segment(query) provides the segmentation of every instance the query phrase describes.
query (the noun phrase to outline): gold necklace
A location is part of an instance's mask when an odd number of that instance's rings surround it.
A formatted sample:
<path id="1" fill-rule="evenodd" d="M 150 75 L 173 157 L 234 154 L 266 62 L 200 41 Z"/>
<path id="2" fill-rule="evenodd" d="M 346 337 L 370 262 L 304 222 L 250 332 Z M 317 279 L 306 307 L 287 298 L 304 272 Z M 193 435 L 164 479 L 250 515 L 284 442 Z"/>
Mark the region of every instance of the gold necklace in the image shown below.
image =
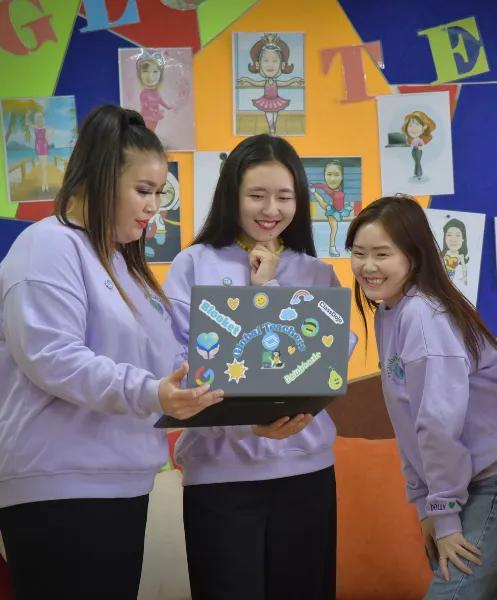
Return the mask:
<path id="1" fill-rule="evenodd" d="M 235 241 L 236 244 L 243 249 L 248 252 L 249 252 L 253 249 L 249 245 L 243 242 L 239 239 L 237 238 Z M 279 254 L 283 252 L 285 248 L 282 238 L 278 238 L 279 246 L 276 251 L 276 254 Z"/>

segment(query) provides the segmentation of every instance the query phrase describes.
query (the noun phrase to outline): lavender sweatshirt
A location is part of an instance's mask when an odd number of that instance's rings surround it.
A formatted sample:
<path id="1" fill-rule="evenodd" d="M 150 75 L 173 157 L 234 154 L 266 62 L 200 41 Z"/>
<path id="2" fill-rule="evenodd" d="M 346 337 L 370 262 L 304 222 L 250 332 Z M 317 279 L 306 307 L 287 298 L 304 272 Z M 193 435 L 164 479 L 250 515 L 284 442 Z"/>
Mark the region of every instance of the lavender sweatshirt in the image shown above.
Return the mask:
<path id="1" fill-rule="evenodd" d="M 117 278 L 136 308 L 136 315 L 131 312 L 100 263 L 84 233 L 60 224 L 54 216 L 30 226 L 21 234 L 0 267 L 0 507 L 41 500 L 87 497 L 130 497 L 148 493 L 152 487 L 154 476 L 167 459 L 167 445 L 163 433 L 151 427 L 161 411 L 158 399 L 159 378 L 171 372 L 176 355 L 182 351 L 171 332 L 169 315 L 158 299 L 148 296 L 129 274 L 121 253 L 115 252 L 113 263 Z"/>
<path id="2" fill-rule="evenodd" d="M 274 440 L 254 436 L 251 426 L 200 428 L 187 429 L 181 435 L 176 445 L 175 460 L 184 468 L 184 485 L 271 479 L 308 473 L 329 467 L 334 461 L 332 446 L 336 436 L 335 426 L 326 411 L 321 411 L 302 432 L 283 440 Z M 183 250 L 173 261 L 164 287 L 172 306 L 172 317 L 176 325 L 180 341 L 187 346 L 189 334 L 190 293 L 193 285 L 221 285 L 246 286 L 251 284 L 247 252 L 237 245 L 216 249 L 209 245 L 198 244 Z M 309 256 L 286 249 L 280 256 L 276 277 L 270 284 L 305 287 L 310 286 L 339 286 L 338 281 L 331 266 Z M 355 337 L 351 344 L 352 349 L 355 342 Z"/>
<path id="3" fill-rule="evenodd" d="M 380 304 L 375 317 L 375 326 L 380 359 L 383 390 L 389 414 L 395 431 L 402 456 L 409 500 L 415 502 L 420 518 L 433 517 L 438 539 L 461 530 L 460 513 L 468 498 L 468 485 L 472 480 L 497 475 L 497 351 L 486 343 L 477 366 L 466 347 L 460 333 L 442 307 L 413 288 L 391 310 Z"/>

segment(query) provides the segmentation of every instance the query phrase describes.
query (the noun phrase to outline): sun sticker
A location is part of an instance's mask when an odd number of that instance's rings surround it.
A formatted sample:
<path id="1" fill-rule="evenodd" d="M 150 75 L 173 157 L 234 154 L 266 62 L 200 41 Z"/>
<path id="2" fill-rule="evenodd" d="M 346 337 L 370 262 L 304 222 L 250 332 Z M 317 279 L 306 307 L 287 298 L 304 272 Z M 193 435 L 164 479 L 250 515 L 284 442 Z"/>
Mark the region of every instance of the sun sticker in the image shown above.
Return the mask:
<path id="1" fill-rule="evenodd" d="M 229 382 L 234 381 L 238 384 L 241 379 L 247 379 L 245 374 L 248 369 L 245 365 L 243 360 L 239 361 L 235 358 L 233 362 L 229 363 L 226 363 L 227 369 L 223 372 L 229 376 Z"/>

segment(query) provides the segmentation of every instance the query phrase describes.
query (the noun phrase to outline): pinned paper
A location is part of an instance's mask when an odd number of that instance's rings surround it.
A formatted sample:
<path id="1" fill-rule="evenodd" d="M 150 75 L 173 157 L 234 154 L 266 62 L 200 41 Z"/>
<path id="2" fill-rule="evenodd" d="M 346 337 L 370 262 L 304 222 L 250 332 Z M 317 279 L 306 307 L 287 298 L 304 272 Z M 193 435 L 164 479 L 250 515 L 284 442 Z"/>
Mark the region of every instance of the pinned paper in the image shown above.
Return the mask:
<path id="1" fill-rule="evenodd" d="M 437 84 L 467 78 L 490 71 L 486 54 L 475 17 L 468 18 L 440 25 L 427 29 L 418 32 L 418 36 L 427 36 L 438 78 L 433 83 Z"/>
<path id="2" fill-rule="evenodd" d="M 433 233 L 442 252 L 442 256 L 448 275 L 453 283 L 468 299 L 472 304 L 476 305 L 477 299 L 485 221 L 485 214 L 437 209 L 426 209 L 425 211 Z"/>

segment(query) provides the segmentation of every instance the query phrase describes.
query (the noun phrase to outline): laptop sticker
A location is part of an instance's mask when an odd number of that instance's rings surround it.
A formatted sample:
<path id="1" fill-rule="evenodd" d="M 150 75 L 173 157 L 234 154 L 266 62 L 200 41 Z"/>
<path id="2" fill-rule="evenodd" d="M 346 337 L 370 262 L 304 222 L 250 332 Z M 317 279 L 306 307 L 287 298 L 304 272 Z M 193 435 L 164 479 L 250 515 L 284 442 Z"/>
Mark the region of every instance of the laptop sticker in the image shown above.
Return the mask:
<path id="1" fill-rule="evenodd" d="M 292 383 L 296 379 L 303 373 L 318 361 L 321 357 L 321 352 L 314 352 L 307 360 L 303 361 L 295 368 L 289 373 L 283 376 L 284 381 L 288 384 Z"/>
<path id="2" fill-rule="evenodd" d="M 290 356 L 294 354 L 296 350 L 295 346 L 291 345 L 289 346 L 288 346 L 287 350 Z"/>
<path id="3" fill-rule="evenodd" d="M 321 300 L 318 303 L 318 308 L 329 318 L 335 323 L 340 325 L 344 323 L 344 319 L 325 302 Z"/>
<path id="4" fill-rule="evenodd" d="M 196 349 L 198 353 L 202 357 L 207 360 L 214 358 L 219 351 L 219 337 L 217 333 L 213 332 L 207 333 L 202 333 L 197 336 L 197 342 Z"/>
<path id="5" fill-rule="evenodd" d="M 261 369 L 281 369 L 285 367 L 285 364 L 282 360 L 280 351 L 277 350 L 273 351 L 264 350 L 262 353 L 261 365 Z"/>
<path id="6" fill-rule="evenodd" d="M 269 298 L 267 294 L 263 292 L 259 292 L 261 293 L 256 294 L 253 299 L 254 306 L 259 309 L 263 309 L 267 307 L 269 303 Z"/>
<path id="7" fill-rule="evenodd" d="M 279 347 L 280 341 L 280 337 L 275 333 L 270 331 L 264 335 L 262 339 L 262 345 L 265 350 L 272 351 Z"/>
<path id="8" fill-rule="evenodd" d="M 332 367 L 329 367 L 330 371 L 329 375 L 328 384 L 331 390 L 335 391 L 341 388 L 343 384 L 343 379 L 341 375 Z"/>
<path id="9" fill-rule="evenodd" d="M 224 372 L 229 378 L 228 382 L 234 381 L 238 384 L 241 379 L 246 379 L 246 373 L 249 369 L 245 365 L 245 360 L 239 361 L 235 358 L 233 362 L 230 363 L 226 363 L 227 368 Z"/>
<path id="10" fill-rule="evenodd" d="M 239 298 L 228 297 L 227 304 L 230 309 L 234 311 L 237 309 L 240 303 L 240 302 Z"/>
<path id="11" fill-rule="evenodd" d="M 301 329 L 303 335 L 307 337 L 314 337 L 319 331 L 319 322 L 315 318 L 309 317 L 302 322 Z"/>
<path id="12" fill-rule="evenodd" d="M 334 341 L 334 336 L 330 334 L 331 335 L 322 336 L 322 341 L 323 345 L 327 348 L 330 348 L 332 345 Z"/>
<path id="13" fill-rule="evenodd" d="M 206 314 L 209 318 L 216 322 L 221 327 L 230 333 L 233 337 L 237 337 L 241 330 L 241 326 L 229 317 L 217 311 L 215 306 L 206 300 L 202 299 L 199 305 L 199 309 L 202 313 Z"/>
<path id="14" fill-rule="evenodd" d="M 194 375 L 196 384 L 199 386 L 205 384 L 205 383 L 212 384 L 214 380 L 215 376 L 214 371 L 210 368 L 206 369 L 203 365 L 196 370 Z"/>
<path id="15" fill-rule="evenodd" d="M 305 302 L 313 301 L 314 297 L 308 290 L 297 290 L 293 295 L 290 301 L 290 305 L 295 305 L 299 304 L 302 300 Z"/>
<path id="16" fill-rule="evenodd" d="M 279 319 L 283 321 L 290 321 L 295 320 L 298 316 L 298 314 L 296 310 L 290 307 L 281 310 L 279 314 Z"/>
<path id="17" fill-rule="evenodd" d="M 306 350 L 305 343 L 301 335 L 296 331 L 294 326 L 285 325 L 276 323 L 267 322 L 257 326 L 249 332 L 244 332 L 241 338 L 233 349 L 233 357 L 237 359 L 241 357 L 248 343 L 258 336 L 264 336 L 262 343 L 265 350 L 275 350 L 278 346 L 280 342 L 279 336 L 274 334 L 275 332 L 284 334 L 290 337 L 295 344 L 300 353 Z"/>

